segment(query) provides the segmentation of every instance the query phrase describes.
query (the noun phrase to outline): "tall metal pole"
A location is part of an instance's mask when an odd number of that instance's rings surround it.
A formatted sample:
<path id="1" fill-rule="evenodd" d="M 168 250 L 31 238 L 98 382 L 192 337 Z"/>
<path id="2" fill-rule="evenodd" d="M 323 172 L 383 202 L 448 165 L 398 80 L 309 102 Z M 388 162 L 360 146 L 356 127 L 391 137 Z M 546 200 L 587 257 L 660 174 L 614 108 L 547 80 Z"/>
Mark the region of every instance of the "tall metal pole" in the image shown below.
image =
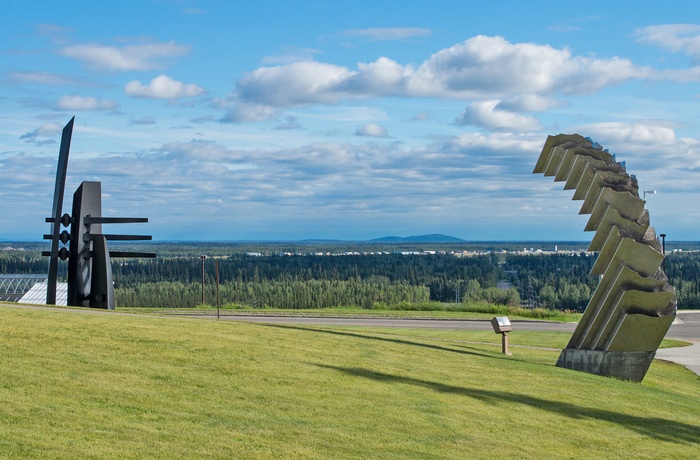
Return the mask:
<path id="1" fill-rule="evenodd" d="M 217 319 L 221 318 L 220 317 L 220 306 L 219 285 L 219 265 L 218 260 L 217 258 L 215 262 L 216 280 L 216 285 L 217 307 Z"/>
<path id="2" fill-rule="evenodd" d="M 664 272 L 665 274 L 666 269 L 665 265 L 666 249 L 665 241 L 666 235 L 665 233 L 660 234 L 660 235 L 662 239 L 662 253 L 664 257 L 664 258 L 662 262 L 662 269 Z"/>
<path id="3" fill-rule="evenodd" d="M 665 242 L 666 234 L 664 233 L 660 234 L 660 235 L 662 239 L 662 251 L 665 257 L 666 250 L 666 247 Z"/>
<path id="4" fill-rule="evenodd" d="M 205 302 L 205 296 L 204 292 L 205 284 L 205 269 L 204 262 L 207 256 L 202 254 L 201 258 L 201 262 L 202 282 L 202 295 L 201 304 L 203 305 Z"/>

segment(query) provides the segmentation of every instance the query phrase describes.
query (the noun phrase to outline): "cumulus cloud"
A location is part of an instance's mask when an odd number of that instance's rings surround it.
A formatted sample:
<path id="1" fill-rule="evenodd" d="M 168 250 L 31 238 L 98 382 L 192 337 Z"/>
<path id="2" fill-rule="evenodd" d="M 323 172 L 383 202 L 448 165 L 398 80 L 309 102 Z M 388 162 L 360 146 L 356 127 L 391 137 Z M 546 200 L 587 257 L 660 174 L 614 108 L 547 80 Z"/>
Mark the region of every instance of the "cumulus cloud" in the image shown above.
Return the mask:
<path id="1" fill-rule="evenodd" d="M 31 143 L 44 144 L 57 142 L 52 138 L 62 132 L 63 126 L 56 123 L 45 123 L 34 130 L 20 136 L 20 139 L 25 140 L 25 142 Z"/>
<path id="2" fill-rule="evenodd" d="M 399 40 L 403 39 L 428 36 L 431 35 L 431 30 L 426 28 L 395 27 L 393 28 L 388 27 L 386 28 L 350 29 L 343 32 L 342 35 L 353 37 L 360 37 L 365 38 L 371 41 L 380 41 Z"/>
<path id="3" fill-rule="evenodd" d="M 380 138 L 384 138 L 388 137 L 387 129 L 383 126 L 373 123 L 368 123 L 358 128 L 355 133 L 358 136 L 362 136 Z"/>
<path id="4" fill-rule="evenodd" d="M 570 50 L 531 43 L 511 43 L 499 36 L 488 37 L 480 35 L 435 53 L 417 67 L 401 64 L 387 57 L 381 57 L 372 62 L 358 64 L 355 70 L 336 65 L 313 61 L 297 62 L 286 65 L 259 68 L 239 80 L 231 102 L 256 107 L 282 108 L 315 104 L 334 104 L 343 99 L 378 97 L 432 97 L 481 101 L 496 100 L 504 101 L 503 109 L 532 111 L 549 109 L 558 103 L 555 98 L 559 95 L 589 94 L 631 79 L 658 78 L 650 69 L 636 66 L 629 60 L 616 57 L 603 59 L 572 55 Z M 238 115 L 225 118 L 244 119 Z M 266 119 L 261 117 L 247 117 L 255 120 Z"/>
<path id="5" fill-rule="evenodd" d="M 272 239 L 289 239 L 291 229 L 299 226 L 300 237 L 308 238 L 309 228 L 323 229 L 328 222 L 339 227 L 326 236 L 338 237 L 360 219 L 377 224 L 377 228 L 396 228 L 404 223 L 454 219 L 454 228 L 476 236 L 479 215 L 489 214 L 489 227 L 502 224 L 509 231 L 497 237 L 505 239 L 514 231 L 513 215 L 518 215 L 517 229 L 531 221 L 533 229 L 542 229 L 545 222 L 559 222 L 561 206 L 568 198 L 552 192 L 556 185 L 532 176 L 531 171 L 544 140 L 541 134 L 469 133 L 434 141 L 415 148 L 388 142 L 336 143 L 316 143 L 291 148 L 233 149 L 216 142 L 200 140 L 168 143 L 146 152 L 99 156 L 100 168 L 96 178 L 95 158 L 76 157 L 71 164 L 72 175 L 103 180 L 103 208 L 114 209 L 114 215 L 127 215 L 136 208 L 151 220 L 149 233 L 160 239 L 175 239 L 184 234 L 195 234 L 204 239 L 234 239 L 273 229 Z M 655 152 L 661 168 L 646 175 L 644 184 L 670 194 L 669 187 L 681 187 L 687 197 L 696 185 L 696 172 L 688 168 L 698 165 L 687 160 L 698 157 L 699 145 L 676 139 L 672 144 L 659 146 Z M 55 167 L 43 158 L 24 155 L 5 155 L 2 160 L 6 194 L 21 203 L 40 201 L 40 195 L 52 186 L 51 169 Z M 231 216 L 246 216 L 246 233 L 240 233 Z M 617 152 L 619 160 L 633 160 L 636 153 Z M 581 235 L 572 209 L 572 234 Z M 526 206 L 546 210 L 529 215 L 523 212 Z M 679 168 L 668 166 L 672 153 Z M 225 234 L 209 233 L 223 227 L 227 228 Z M 479 238 L 496 237 L 484 232 Z M 683 212 L 678 204 L 671 212 Z M 206 230 L 196 226 L 207 221 Z M 633 174 L 639 169 L 634 161 Z"/>
<path id="6" fill-rule="evenodd" d="M 456 123 L 460 125 L 473 125 L 496 131 L 515 131 L 520 132 L 540 130 L 542 128 L 538 121 L 532 117 L 519 114 L 498 108 L 499 101 L 495 100 L 493 101 L 486 101 L 474 102 L 464 109 L 460 117 L 456 118 Z"/>
<path id="7" fill-rule="evenodd" d="M 111 100 L 103 100 L 92 97 L 86 97 L 75 95 L 73 96 L 65 96 L 58 100 L 55 107 L 58 110 L 81 111 L 94 111 L 111 110 L 115 109 L 118 105 L 117 101 Z"/>
<path id="8" fill-rule="evenodd" d="M 619 145 L 630 144 L 637 145 L 644 144 L 657 146 L 662 145 L 672 145 L 676 140 L 675 132 L 673 128 L 666 126 L 661 126 L 657 124 L 643 123 L 607 122 L 601 122 L 586 125 L 579 128 L 581 132 L 590 133 L 586 135 L 591 137 L 598 142 L 604 145 L 609 144 Z"/>
<path id="9" fill-rule="evenodd" d="M 252 72 L 239 81 L 236 93 L 238 99 L 251 103 L 276 107 L 284 107 L 312 103 L 335 103 L 345 94 L 338 91 L 339 84 L 345 83 L 352 73 L 344 67 L 312 61 L 306 62 L 296 62 L 285 66 L 263 67 Z"/>
<path id="10" fill-rule="evenodd" d="M 177 57 L 188 54 L 190 47 L 171 42 L 166 42 L 138 44 L 118 47 L 95 44 L 87 44 L 68 46 L 61 49 L 60 54 L 83 62 L 93 68 L 104 70 L 114 71 L 150 70 L 161 68 L 163 59 Z"/>
<path id="11" fill-rule="evenodd" d="M 496 98 L 502 99 L 520 94 L 550 94 L 554 93 L 577 94 L 591 93 L 632 78 L 641 78 L 646 75 L 646 71 L 633 65 L 629 60 L 617 58 L 607 59 L 595 59 L 579 56 L 572 56 L 568 49 L 558 49 L 551 46 L 528 43 L 513 44 L 498 36 L 491 37 L 480 35 L 436 53 L 419 67 L 410 82 L 409 88 L 414 95 L 457 97 L 473 99 Z"/>
<path id="12" fill-rule="evenodd" d="M 186 84 L 175 80 L 165 75 L 160 75 L 154 78 L 147 86 L 138 81 L 132 81 L 127 84 L 124 91 L 128 95 L 140 98 L 163 99 L 178 99 L 198 96 L 205 93 L 204 89 L 195 84 Z"/>
<path id="13" fill-rule="evenodd" d="M 674 53 L 683 53 L 691 57 L 696 60 L 700 60 L 700 25 L 696 24 L 664 24 L 662 25 L 656 25 L 640 28 L 635 31 L 635 35 L 638 41 L 644 43 L 659 47 Z"/>

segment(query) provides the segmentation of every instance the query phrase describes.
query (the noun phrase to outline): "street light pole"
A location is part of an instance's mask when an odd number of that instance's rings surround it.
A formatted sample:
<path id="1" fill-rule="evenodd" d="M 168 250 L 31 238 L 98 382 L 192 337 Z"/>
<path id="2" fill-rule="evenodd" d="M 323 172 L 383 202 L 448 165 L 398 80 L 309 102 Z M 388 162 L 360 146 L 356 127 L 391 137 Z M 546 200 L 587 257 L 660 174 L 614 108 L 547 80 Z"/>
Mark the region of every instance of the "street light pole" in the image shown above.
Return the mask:
<path id="1" fill-rule="evenodd" d="M 643 190 L 643 196 L 644 206 L 646 209 L 646 194 L 656 194 L 656 190 Z"/>
<path id="2" fill-rule="evenodd" d="M 662 269 L 664 272 L 665 274 L 666 269 L 665 264 L 666 248 L 665 241 L 666 235 L 667 234 L 663 233 L 659 235 L 662 239 L 662 253 L 664 257 L 662 260 Z"/>

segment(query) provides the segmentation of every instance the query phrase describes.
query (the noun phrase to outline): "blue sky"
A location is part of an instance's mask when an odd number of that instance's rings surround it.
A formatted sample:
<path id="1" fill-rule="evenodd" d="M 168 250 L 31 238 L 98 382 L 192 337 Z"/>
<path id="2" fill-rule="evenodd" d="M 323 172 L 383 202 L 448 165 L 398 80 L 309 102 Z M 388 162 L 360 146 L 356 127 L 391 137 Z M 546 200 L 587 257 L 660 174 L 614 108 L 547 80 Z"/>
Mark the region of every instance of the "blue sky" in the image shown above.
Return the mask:
<path id="1" fill-rule="evenodd" d="M 82 180 L 102 181 L 104 215 L 149 217 L 149 224 L 111 232 L 151 233 L 156 240 L 291 240 L 313 238 L 360 240 L 390 235 L 448 234 L 468 240 L 590 240 L 571 192 L 532 171 L 547 134 L 574 133 L 589 136 L 616 155 L 638 179 L 641 189 L 658 191 L 647 198 L 653 226 L 671 240 L 698 240 L 700 176 L 700 6 L 691 1 L 651 2 L 621 1 L 553 2 L 259 1 L 255 2 L 142 0 L 137 2 L 7 1 L 0 19 L 0 204 L 0 239 L 36 240 L 50 229 L 43 219 L 50 214 L 61 128 L 76 115 L 64 209 L 69 209 L 72 193 Z"/>

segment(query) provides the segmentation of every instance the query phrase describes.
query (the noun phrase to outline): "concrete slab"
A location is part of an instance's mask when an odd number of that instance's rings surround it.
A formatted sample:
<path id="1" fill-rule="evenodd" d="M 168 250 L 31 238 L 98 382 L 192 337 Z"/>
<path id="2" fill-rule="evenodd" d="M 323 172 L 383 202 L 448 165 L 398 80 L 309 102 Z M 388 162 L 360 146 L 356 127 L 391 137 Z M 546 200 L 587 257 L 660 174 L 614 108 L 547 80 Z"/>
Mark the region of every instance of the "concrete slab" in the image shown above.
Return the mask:
<path id="1" fill-rule="evenodd" d="M 700 376 L 700 342 L 695 342 L 691 347 L 667 348 L 657 350 L 656 359 L 660 359 L 677 363 L 686 367 Z"/>

